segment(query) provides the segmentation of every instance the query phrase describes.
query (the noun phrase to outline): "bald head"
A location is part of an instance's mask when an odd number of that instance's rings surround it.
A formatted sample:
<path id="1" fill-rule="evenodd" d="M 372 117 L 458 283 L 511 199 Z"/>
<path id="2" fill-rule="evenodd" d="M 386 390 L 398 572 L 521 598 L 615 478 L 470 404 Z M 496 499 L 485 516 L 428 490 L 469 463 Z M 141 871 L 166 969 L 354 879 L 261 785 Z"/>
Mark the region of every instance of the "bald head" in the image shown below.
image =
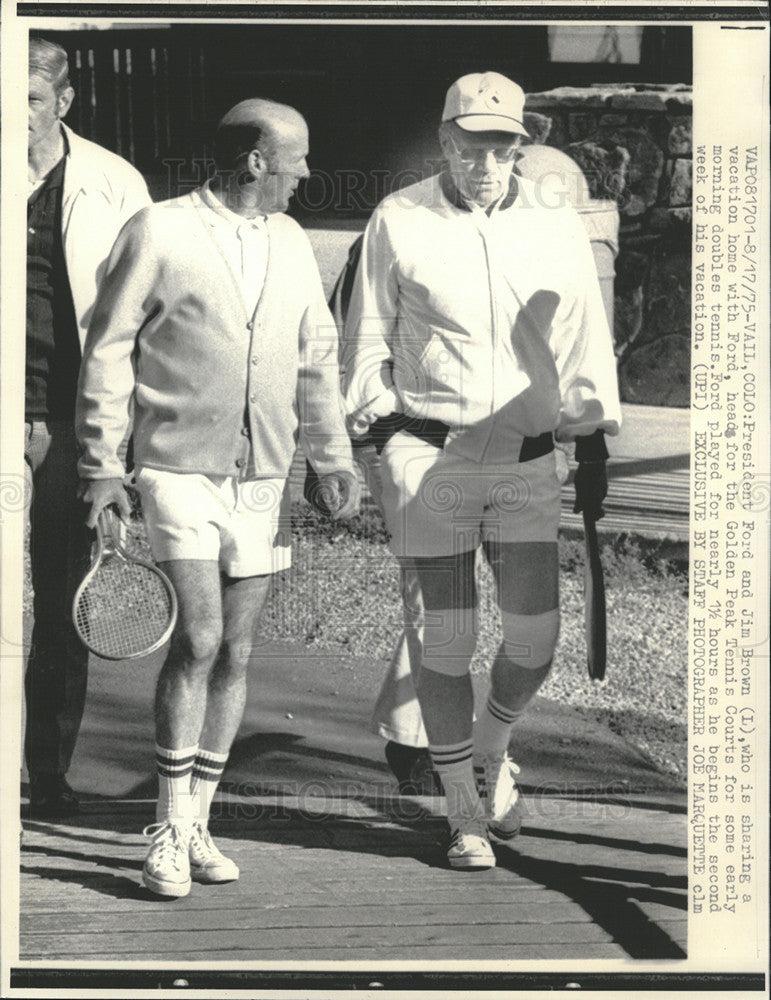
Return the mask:
<path id="1" fill-rule="evenodd" d="M 241 102 L 233 107 L 220 120 L 215 139 L 215 162 L 219 171 L 234 169 L 241 157 L 257 148 L 268 157 L 272 156 L 278 145 L 300 133 L 307 133 L 305 120 L 300 113 L 290 106 L 260 98 L 253 98 Z"/>
<path id="2" fill-rule="evenodd" d="M 294 108 L 273 101 L 255 98 L 240 102 L 222 117 L 215 139 L 215 159 L 217 174 L 212 180 L 213 189 L 232 210 L 247 217 L 285 211 L 300 181 L 309 176 L 307 163 L 308 149 L 308 130 L 304 118 Z"/>

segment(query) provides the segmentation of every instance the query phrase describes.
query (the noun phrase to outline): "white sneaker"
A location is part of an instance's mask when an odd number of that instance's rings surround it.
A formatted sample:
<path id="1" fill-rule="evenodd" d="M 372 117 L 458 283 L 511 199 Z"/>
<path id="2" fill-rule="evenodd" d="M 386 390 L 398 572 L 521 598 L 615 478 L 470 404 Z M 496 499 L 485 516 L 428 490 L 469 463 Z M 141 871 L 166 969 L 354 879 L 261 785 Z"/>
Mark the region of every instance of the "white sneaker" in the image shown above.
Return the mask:
<path id="1" fill-rule="evenodd" d="M 484 806 L 488 832 L 500 840 L 510 840 L 519 833 L 522 823 L 522 809 L 521 796 L 513 777 L 521 769 L 505 754 L 480 754 L 474 754 L 473 765 L 478 794 Z"/>
<path id="2" fill-rule="evenodd" d="M 181 897 L 187 895 L 191 888 L 190 865 L 188 858 L 188 842 L 190 835 L 190 827 L 170 820 L 165 820 L 149 825 L 143 830 L 143 834 L 152 838 L 142 871 L 142 881 L 149 890 L 161 896 Z"/>
<path id="3" fill-rule="evenodd" d="M 206 824 L 199 822 L 194 822 L 192 828 L 189 844 L 189 860 L 192 879 L 198 882 L 210 884 L 237 880 L 240 874 L 238 866 L 231 860 L 225 857 L 214 844 Z"/>
<path id="4" fill-rule="evenodd" d="M 452 830 L 449 850 L 447 854 L 449 864 L 452 868 L 461 869 L 492 868 L 496 866 L 496 859 L 486 835 L 485 825 L 483 821 L 469 821 L 463 825 Z"/>

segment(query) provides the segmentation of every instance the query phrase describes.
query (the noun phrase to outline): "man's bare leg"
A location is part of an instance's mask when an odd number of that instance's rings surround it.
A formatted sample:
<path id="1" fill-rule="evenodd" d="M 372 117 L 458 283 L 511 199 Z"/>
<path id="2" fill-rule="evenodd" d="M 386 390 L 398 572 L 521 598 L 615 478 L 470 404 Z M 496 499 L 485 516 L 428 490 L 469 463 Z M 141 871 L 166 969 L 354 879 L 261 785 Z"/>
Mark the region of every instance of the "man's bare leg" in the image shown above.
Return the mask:
<path id="1" fill-rule="evenodd" d="M 270 585 L 270 576 L 263 575 L 245 578 L 222 577 L 223 625 L 223 637 L 219 654 L 209 675 L 206 706 L 203 726 L 198 742 L 198 750 L 193 767 L 191 786 L 194 818 L 205 825 L 208 819 L 211 802 L 225 767 L 230 750 L 243 716 L 247 690 L 247 673 L 252 651 L 255 632 Z"/>
<path id="2" fill-rule="evenodd" d="M 223 633 L 223 608 L 220 569 L 215 560 L 179 560 L 161 562 L 160 567 L 170 578 L 178 599 L 178 618 L 168 655 L 158 677 L 155 701 L 156 742 L 169 750 L 198 745 L 205 718 L 208 678 L 219 651 Z"/>
<path id="3" fill-rule="evenodd" d="M 476 643 L 476 612 L 475 553 L 471 551 L 453 556 L 415 559 L 414 563 L 420 587 L 425 616 L 424 629 L 424 652 L 417 688 L 424 722 L 430 745 L 453 744 L 471 739 L 473 712 L 473 691 L 468 670 Z"/>
<path id="4" fill-rule="evenodd" d="M 469 668 L 476 644 L 476 614 L 475 551 L 453 556 L 414 559 L 420 584 L 425 612 L 423 648 L 424 652 L 417 690 L 429 743 L 429 752 L 444 789 L 451 836 L 447 859 L 452 867 L 468 869 L 495 866 L 495 857 L 487 840 L 483 807 L 476 789 L 472 761 L 473 694 Z"/>
<path id="5" fill-rule="evenodd" d="M 537 627 L 536 617 L 558 609 L 558 577 L 559 569 L 557 544 L 549 542 L 528 542 L 524 543 L 490 543 L 485 546 L 486 556 L 494 574 L 502 616 L 513 615 L 531 618 Z M 521 651 L 506 642 L 505 630 L 504 639 L 492 666 L 490 692 L 496 703 L 512 712 L 520 714 L 544 682 L 550 670 L 552 655 L 543 663 L 533 662 L 532 655 L 525 655 L 525 646 Z"/>
<path id="6" fill-rule="evenodd" d="M 270 587 L 271 575 L 263 575 L 243 578 L 223 578 L 222 585 L 223 629 L 221 647 L 209 677 L 205 715 L 198 743 L 201 747 L 219 754 L 228 754 L 242 719 L 246 698 L 248 665 L 251 657 L 255 631 Z"/>
<path id="7" fill-rule="evenodd" d="M 168 560 L 160 564 L 174 586 L 178 602 L 178 618 L 167 657 L 159 674 L 155 699 L 156 746 L 159 789 L 155 825 L 146 828 L 145 833 L 152 838 L 143 867 L 142 878 L 146 887 L 158 895 L 177 897 L 187 895 L 191 886 L 191 868 L 189 854 L 193 817 L 190 782 L 205 717 L 208 679 L 219 650 L 222 637 L 222 599 L 219 566 L 215 560 Z"/>
<path id="8" fill-rule="evenodd" d="M 240 872 L 234 861 L 224 856 L 214 843 L 207 828 L 211 803 L 227 762 L 229 752 L 242 718 L 246 699 L 248 666 L 251 658 L 255 631 L 270 584 L 270 576 L 239 578 L 222 577 L 223 637 L 220 651 L 209 677 L 205 717 L 192 774 L 191 786 L 193 822 L 189 846 L 189 855 L 192 880 L 207 884 L 236 880 Z"/>
<path id="9" fill-rule="evenodd" d="M 549 674 L 559 629 L 558 594 L 558 551 L 556 542 L 500 543 L 486 543 L 485 551 L 495 577 L 502 620 L 503 638 L 491 670 L 490 685 L 486 702 L 479 712 L 474 732 L 474 764 L 480 793 L 485 800 L 490 830 L 499 838 L 508 839 L 516 835 L 522 823 L 522 810 L 507 753 L 512 728 Z"/>

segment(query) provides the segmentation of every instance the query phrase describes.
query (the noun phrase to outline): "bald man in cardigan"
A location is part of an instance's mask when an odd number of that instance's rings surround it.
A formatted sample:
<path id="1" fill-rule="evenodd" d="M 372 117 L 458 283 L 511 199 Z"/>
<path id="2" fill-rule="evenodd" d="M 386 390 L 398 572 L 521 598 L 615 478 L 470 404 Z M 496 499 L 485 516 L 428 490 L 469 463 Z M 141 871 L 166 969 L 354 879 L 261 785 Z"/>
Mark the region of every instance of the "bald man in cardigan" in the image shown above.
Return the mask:
<path id="1" fill-rule="evenodd" d="M 256 98 L 240 103 L 222 118 L 215 142 L 216 176 L 199 190 L 140 212 L 121 233 L 111 256 L 86 343 L 80 381 L 76 425 L 83 454 L 79 466 L 92 527 L 105 506 L 129 513 L 118 450 L 133 402 L 135 474 L 154 557 L 171 578 L 179 598 L 179 620 L 157 685 L 155 711 L 159 799 L 143 874 L 144 886 L 160 896 L 184 896 L 194 880 L 207 884 L 237 879 L 238 867 L 215 847 L 207 828 L 208 809 L 243 714 L 253 632 L 273 574 L 290 565 L 290 535 L 287 478 L 298 437 L 337 518 L 347 518 L 357 510 L 358 490 L 338 389 L 336 332 L 309 242 L 299 226 L 283 214 L 299 182 L 307 176 L 308 129 L 300 113 L 284 105 Z"/>

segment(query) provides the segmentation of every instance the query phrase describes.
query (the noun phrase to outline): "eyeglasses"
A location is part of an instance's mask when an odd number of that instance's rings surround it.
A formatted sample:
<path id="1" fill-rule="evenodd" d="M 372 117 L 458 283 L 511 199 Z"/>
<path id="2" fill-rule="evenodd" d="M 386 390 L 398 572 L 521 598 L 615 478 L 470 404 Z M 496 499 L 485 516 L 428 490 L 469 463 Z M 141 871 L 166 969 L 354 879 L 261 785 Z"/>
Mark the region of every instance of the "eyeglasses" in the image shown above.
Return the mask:
<path id="1" fill-rule="evenodd" d="M 491 152 L 498 165 L 511 162 L 515 159 L 519 146 L 518 142 L 510 146 L 492 148 L 484 146 L 476 147 L 472 146 L 466 147 L 459 147 L 452 136 L 449 137 L 452 145 L 461 162 L 465 164 L 471 164 L 483 162 Z"/>

